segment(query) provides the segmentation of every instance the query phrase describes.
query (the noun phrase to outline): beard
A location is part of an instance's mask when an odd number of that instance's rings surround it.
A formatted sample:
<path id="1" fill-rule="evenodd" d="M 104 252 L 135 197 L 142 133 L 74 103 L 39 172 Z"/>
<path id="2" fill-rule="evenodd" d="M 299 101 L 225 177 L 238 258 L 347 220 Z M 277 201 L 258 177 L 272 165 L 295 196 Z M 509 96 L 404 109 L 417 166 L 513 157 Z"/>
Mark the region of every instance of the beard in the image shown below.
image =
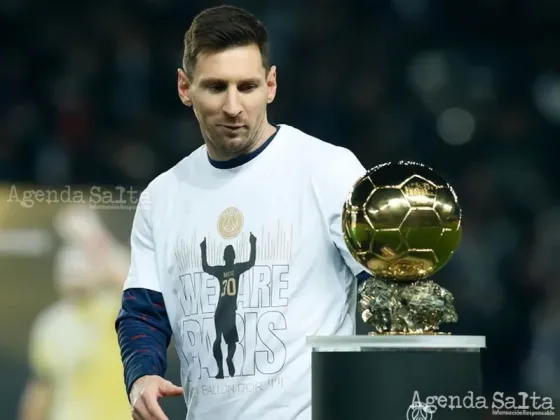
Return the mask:
<path id="1" fill-rule="evenodd" d="M 229 160 L 250 152 L 257 148 L 261 140 L 264 129 L 262 122 L 264 119 L 264 116 L 257 121 L 254 127 L 245 126 L 241 128 L 233 130 L 218 126 L 212 126 L 207 130 L 202 130 L 202 134 L 204 138 L 211 157 L 218 160 Z"/>

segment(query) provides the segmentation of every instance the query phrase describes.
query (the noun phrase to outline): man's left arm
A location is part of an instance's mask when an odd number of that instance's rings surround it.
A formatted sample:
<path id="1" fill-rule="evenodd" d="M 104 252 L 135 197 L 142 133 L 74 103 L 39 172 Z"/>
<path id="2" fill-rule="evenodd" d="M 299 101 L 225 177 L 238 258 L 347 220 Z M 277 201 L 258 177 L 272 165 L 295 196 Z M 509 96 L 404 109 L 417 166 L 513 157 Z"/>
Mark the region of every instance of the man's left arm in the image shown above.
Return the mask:
<path id="1" fill-rule="evenodd" d="M 333 165 L 328 165 L 328 173 L 321 181 L 323 187 L 320 195 L 324 216 L 329 227 L 329 232 L 333 241 L 340 253 L 344 261 L 360 283 L 371 276 L 362 265 L 355 260 L 351 254 L 345 242 L 342 229 L 342 213 L 344 205 L 348 195 L 359 178 L 365 174 L 366 170 L 356 156 L 350 150 L 340 147 Z"/>

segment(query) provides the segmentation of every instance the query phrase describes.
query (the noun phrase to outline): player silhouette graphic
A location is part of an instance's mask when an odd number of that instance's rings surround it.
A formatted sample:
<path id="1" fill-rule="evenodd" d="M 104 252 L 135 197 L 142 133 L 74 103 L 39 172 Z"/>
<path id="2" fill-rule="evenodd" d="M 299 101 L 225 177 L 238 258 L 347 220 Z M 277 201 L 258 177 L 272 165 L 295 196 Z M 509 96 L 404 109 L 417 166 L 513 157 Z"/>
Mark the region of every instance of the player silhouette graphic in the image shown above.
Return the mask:
<path id="1" fill-rule="evenodd" d="M 235 263 L 235 251 L 232 245 L 228 245 L 224 250 L 224 260 L 225 264 L 221 266 L 209 266 L 207 259 L 207 249 L 206 238 L 200 243 L 202 254 L 202 267 L 203 271 L 217 278 L 220 282 L 220 293 L 216 310 L 214 316 L 214 321 L 216 334 L 216 338 L 213 344 L 213 354 L 218 367 L 218 372 L 216 379 L 224 379 L 223 364 L 223 357 L 221 349 L 221 344 L 222 336 L 227 345 L 228 353 L 226 360 L 230 377 L 235 376 L 235 367 L 233 363 L 233 359 L 236 349 L 236 344 L 239 340 L 236 324 L 237 296 L 240 276 L 255 265 L 256 253 L 256 238 L 251 232 L 250 237 L 250 257 L 247 262 Z"/>

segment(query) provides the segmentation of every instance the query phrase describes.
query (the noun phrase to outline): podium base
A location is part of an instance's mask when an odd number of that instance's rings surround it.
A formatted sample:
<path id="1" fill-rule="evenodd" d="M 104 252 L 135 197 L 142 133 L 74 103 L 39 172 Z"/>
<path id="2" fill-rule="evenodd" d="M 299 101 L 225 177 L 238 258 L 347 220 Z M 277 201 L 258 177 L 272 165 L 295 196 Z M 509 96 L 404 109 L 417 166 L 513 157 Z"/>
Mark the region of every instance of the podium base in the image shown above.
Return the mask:
<path id="1" fill-rule="evenodd" d="M 329 348 L 324 346 L 315 346 L 312 356 L 312 420 L 348 420 L 352 419 L 393 420 L 454 420 L 477 420 L 483 418 L 484 410 L 476 407 L 477 397 L 482 395 L 482 382 L 480 352 L 477 344 L 470 347 L 459 346 L 459 342 L 478 337 L 456 337 L 452 336 L 428 337 L 388 337 L 367 336 L 358 338 L 367 346 L 354 341 L 345 347 L 338 342 Z M 339 340 L 343 337 L 332 337 Z"/>

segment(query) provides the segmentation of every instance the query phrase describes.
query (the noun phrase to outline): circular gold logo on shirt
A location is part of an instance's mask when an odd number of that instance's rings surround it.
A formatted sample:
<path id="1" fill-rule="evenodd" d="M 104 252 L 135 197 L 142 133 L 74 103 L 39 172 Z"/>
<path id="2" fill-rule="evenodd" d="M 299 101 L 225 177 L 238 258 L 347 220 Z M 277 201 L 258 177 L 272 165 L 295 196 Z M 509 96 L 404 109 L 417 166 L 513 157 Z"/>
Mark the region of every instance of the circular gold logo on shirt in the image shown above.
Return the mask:
<path id="1" fill-rule="evenodd" d="M 231 207 L 224 210 L 219 216 L 217 225 L 218 231 L 222 237 L 226 239 L 230 239 L 234 238 L 242 231 L 243 225 L 244 220 L 243 215 L 240 210 L 234 207 Z"/>

